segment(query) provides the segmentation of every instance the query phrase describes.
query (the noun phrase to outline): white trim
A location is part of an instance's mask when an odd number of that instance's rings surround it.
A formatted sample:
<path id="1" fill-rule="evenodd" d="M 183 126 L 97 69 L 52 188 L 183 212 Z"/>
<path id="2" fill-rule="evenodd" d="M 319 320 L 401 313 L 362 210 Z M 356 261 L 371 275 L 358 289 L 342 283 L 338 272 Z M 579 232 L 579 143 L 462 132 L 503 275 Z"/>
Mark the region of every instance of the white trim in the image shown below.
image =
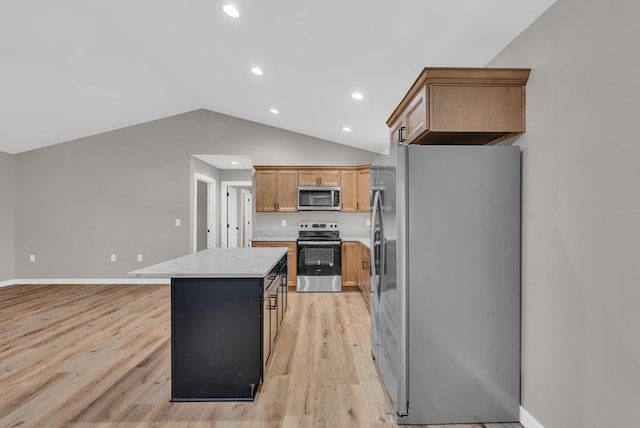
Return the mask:
<path id="1" fill-rule="evenodd" d="M 221 222 L 220 225 L 221 247 L 227 247 L 227 228 L 226 226 L 228 222 L 227 215 L 227 199 L 226 195 L 228 191 L 227 188 L 229 186 L 243 186 L 251 187 L 253 183 L 250 181 L 221 181 L 221 204 L 220 211 L 221 213 L 220 218 Z"/>
<path id="2" fill-rule="evenodd" d="M 207 228 L 212 231 L 207 235 L 207 247 L 215 247 L 215 236 L 216 232 L 215 219 L 215 186 L 216 180 L 200 173 L 194 172 L 193 189 L 193 203 L 191 220 L 192 228 L 192 252 L 197 252 L 197 182 L 200 181 L 207 183 L 208 198 L 207 205 Z"/>
<path id="3" fill-rule="evenodd" d="M 14 285 L 16 284 L 15 281 L 16 280 L 8 280 L 4 281 L 0 281 L 0 287 L 2 287 Z"/>
<path id="4" fill-rule="evenodd" d="M 541 424 L 525 409 L 521 406 L 520 407 L 520 423 L 526 428 L 544 428 L 542 424 Z"/>
<path id="5" fill-rule="evenodd" d="M 170 278 L 100 278 L 96 279 L 80 278 L 74 278 L 72 279 L 17 279 L 0 282 L 0 287 L 14 285 L 25 285 L 34 284 L 38 285 L 43 284 L 53 284 L 57 285 L 66 284 L 83 284 L 92 285 L 103 284 L 107 285 L 120 284 L 170 284 Z"/>

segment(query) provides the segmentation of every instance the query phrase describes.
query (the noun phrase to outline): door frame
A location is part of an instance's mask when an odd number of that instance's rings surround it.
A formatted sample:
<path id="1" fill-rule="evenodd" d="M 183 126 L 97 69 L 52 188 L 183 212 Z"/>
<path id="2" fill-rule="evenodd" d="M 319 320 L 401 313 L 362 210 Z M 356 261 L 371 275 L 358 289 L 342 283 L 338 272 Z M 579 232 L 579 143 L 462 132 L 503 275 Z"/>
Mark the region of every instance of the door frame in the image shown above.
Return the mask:
<path id="1" fill-rule="evenodd" d="M 226 230 L 226 225 L 228 224 L 227 213 L 227 198 L 226 196 L 228 187 L 250 187 L 253 185 L 252 181 L 221 181 L 221 202 L 220 213 L 221 211 L 220 220 L 220 230 Z M 221 247 L 227 247 L 227 233 L 221 233 Z"/>
<path id="2" fill-rule="evenodd" d="M 192 251 L 193 253 L 197 252 L 197 211 L 198 205 L 197 190 L 198 180 L 207 184 L 207 228 L 209 231 L 207 237 L 207 247 L 209 248 L 215 246 L 216 227 L 215 216 L 215 187 L 216 181 L 215 179 L 196 172 L 193 178 L 193 200 L 191 225 L 192 235 Z"/>

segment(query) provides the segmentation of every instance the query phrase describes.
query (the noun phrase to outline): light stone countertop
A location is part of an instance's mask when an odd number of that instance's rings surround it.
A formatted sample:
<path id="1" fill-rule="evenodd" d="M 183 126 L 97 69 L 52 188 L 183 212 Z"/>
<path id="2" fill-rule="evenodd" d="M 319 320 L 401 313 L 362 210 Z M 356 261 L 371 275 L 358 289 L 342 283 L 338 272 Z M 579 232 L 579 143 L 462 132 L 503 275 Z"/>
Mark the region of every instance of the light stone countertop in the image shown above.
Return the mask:
<path id="1" fill-rule="evenodd" d="M 261 236 L 259 237 L 252 237 L 251 240 L 257 242 L 271 242 L 275 241 L 282 242 L 294 242 L 297 240 L 297 236 L 289 237 L 283 237 L 265 236 Z"/>
<path id="2" fill-rule="evenodd" d="M 295 242 L 297 239 L 297 237 L 266 237 L 251 237 L 252 241 L 259 242 L 271 242 L 275 241 L 284 242 Z M 345 236 L 340 238 L 344 242 L 359 242 L 366 246 L 366 247 L 370 247 L 370 237 L 355 237 Z"/>
<path id="3" fill-rule="evenodd" d="M 287 254 L 287 247 L 252 248 L 212 248 L 173 259 L 127 273 L 129 277 L 140 278 L 172 278 L 179 277 L 212 278 L 261 278 L 267 276 L 271 270 L 281 258 Z"/>
<path id="4" fill-rule="evenodd" d="M 344 236 L 346 237 L 341 237 L 342 241 L 345 242 L 358 242 L 364 245 L 368 248 L 370 248 L 370 238 L 368 237 L 354 237 Z"/>

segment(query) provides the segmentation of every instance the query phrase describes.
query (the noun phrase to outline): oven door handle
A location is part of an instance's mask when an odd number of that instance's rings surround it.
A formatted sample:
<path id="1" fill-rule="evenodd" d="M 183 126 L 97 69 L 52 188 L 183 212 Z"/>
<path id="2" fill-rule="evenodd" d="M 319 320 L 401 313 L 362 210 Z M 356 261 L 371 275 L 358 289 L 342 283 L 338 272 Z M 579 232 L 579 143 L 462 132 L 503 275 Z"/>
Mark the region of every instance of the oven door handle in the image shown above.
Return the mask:
<path id="1" fill-rule="evenodd" d="M 301 241 L 297 242 L 298 246 L 307 246 L 311 245 L 318 246 L 318 245 L 327 246 L 340 245 L 342 241 Z"/>

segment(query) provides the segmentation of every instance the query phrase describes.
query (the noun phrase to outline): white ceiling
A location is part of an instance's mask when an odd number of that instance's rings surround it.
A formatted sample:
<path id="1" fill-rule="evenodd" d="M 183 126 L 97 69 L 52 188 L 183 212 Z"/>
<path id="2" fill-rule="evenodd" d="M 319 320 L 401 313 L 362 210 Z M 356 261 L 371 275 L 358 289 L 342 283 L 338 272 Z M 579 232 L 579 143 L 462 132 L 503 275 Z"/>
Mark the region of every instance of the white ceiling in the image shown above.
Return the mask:
<path id="1" fill-rule="evenodd" d="M 250 156 L 242 155 L 196 155 L 193 156 L 221 170 L 234 169 L 240 169 L 244 170 L 249 169 L 253 169 L 253 162 Z"/>
<path id="2" fill-rule="evenodd" d="M 202 108 L 377 152 L 383 150 L 388 140 L 385 121 L 424 66 L 483 66 L 552 4 L 555 0 L 341 0 L 208 0 L 159 1 L 155 0 L 0 0 L 0 152 L 17 153 Z M 225 3 L 235 4 L 241 17 L 232 19 L 221 10 Z M 254 66 L 262 67 L 264 76 L 255 76 L 249 69 Z M 355 90 L 366 97 L 360 102 L 350 97 Z M 270 113 L 269 108 L 278 108 L 280 115 Z M 342 130 L 345 125 L 353 129 L 349 134 Z"/>

